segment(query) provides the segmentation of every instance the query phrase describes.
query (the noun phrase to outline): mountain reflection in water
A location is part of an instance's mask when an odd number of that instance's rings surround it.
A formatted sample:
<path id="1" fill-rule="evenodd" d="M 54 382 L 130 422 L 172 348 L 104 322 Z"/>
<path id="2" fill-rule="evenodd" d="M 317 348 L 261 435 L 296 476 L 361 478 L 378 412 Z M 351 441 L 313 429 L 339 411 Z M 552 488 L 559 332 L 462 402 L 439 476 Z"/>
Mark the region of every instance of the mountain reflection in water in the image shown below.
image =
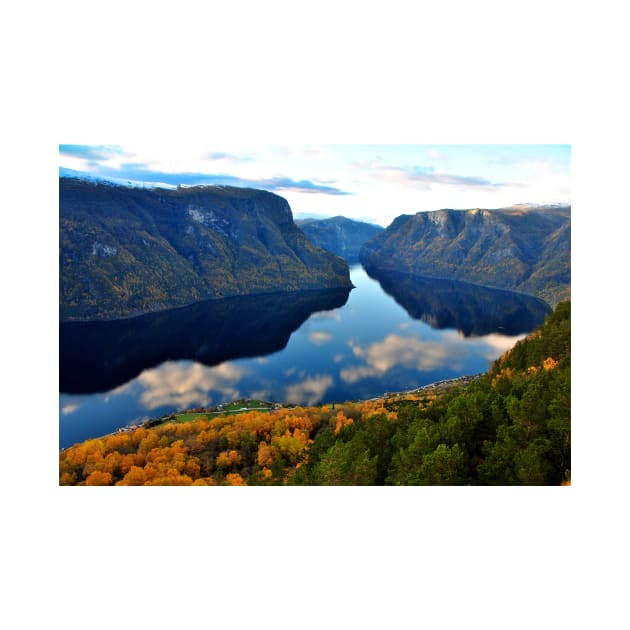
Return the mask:
<path id="1" fill-rule="evenodd" d="M 485 335 L 496 332 L 512 336 L 528 332 L 540 324 L 551 310 L 545 302 L 532 296 L 455 281 L 428 278 L 370 268 L 366 268 L 368 275 L 379 282 L 384 292 L 393 297 L 408 313 L 412 318 L 422 320 L 435 329 L 454 328 L 467 337 Z"/>
<path id="2" fill-rule="evenodd" d="M 315 312 L 335 309 L 344 305 L 348 299 L 349 289 L 281 293 L 228 298 L 197 303 L 190 306 L 122 320 L 94 322 L 68 322 L 60 324 L 60 391 L 67 393 L 89 393 L 107 391 L 130 380 L 146 369 L 167 361 L 191 359 L 211 367 L 233 359 L 265 355 L 284 349 L 291 335 Z"/>
<path id="3" fill-rule="evenodd" d="M 317 291 L 233 298 L 196 304 L 188 307 L 125 320 L 88 323 L 67 323 L 60 325 L 60 447 L 151 418 L 199 406 L 206 407 L 242 398 L 250 398 L 304 405 L 371 398 L 389 391 L 404 391 L 436 381 L 486 371 L 492 362 L 542 322 L 549 309 L 536 298 L 468 285 L 393 275 L 373 274 L 377 281 L 358 265 L 350 270 L 354 290 Z"/>

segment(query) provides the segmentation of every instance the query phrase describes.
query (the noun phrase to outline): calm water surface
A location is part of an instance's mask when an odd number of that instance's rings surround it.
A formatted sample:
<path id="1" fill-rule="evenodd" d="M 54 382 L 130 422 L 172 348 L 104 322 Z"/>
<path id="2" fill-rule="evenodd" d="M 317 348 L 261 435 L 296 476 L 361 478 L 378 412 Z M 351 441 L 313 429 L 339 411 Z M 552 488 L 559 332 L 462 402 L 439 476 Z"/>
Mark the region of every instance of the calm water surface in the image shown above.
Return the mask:
<path id="1" fill-rule="evenodd" d="M 326 402 L 364 399 L 390 391 L 407 390 L 442 379 L 483 372 L 514 343 L 541 323 L 549 310 L 543 302 L 525 296 L 458 283 L 422 279 L 398 274 L 368 273 L 358 265 L 350 270 L 355 289 L 233 298 L 115 322 L 61 324 L 60 329 L 60 448 L 171 412 L 199 406 L 210 406 L 244 397 L 308 405 Z"/>

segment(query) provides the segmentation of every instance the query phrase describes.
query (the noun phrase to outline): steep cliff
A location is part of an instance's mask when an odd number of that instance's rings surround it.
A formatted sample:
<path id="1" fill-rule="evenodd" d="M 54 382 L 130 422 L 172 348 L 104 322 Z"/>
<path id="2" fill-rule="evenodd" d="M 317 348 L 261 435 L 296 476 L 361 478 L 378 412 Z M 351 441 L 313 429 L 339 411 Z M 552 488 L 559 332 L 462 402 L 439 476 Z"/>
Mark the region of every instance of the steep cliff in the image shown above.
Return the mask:
<path id="1" fill-rule="evenodd" d="M 60 320 L 115 319 L 190 304 L 203 299 L 284 291 L 351 287 L 347 264 L 338 257 L 314 246 L 294 224 L 290 207 L 284 198 L 262 190 L 204 186 L 174 189 L 143 189 L 64 177 L 60 180 Z"/>
<path id="2" fill-rule="evenodd" d="M 486 286 L 511 290 L 534 295 L 543 299 L 552 306 L 570 296 L 570 209 L 528 208 L 509 208 L 497 210 L 443 210 L 399 216 L 386 230 L 365 244 L 360 251 L 360 260 L 366 267 L 414 274 L 427 277 L 463 281 Z"/>
<path id="3" fill-rule="evenodd" d="M 383 227 L 373 224 L 353 220 L 340 216 L 318 220 L 307 220 L 297 221 L 298 225 L 314 244 L 340 256 L 350 263 L 358 262 L 360 250 L 364 243 L 376 235 L 383 231 Z"/>

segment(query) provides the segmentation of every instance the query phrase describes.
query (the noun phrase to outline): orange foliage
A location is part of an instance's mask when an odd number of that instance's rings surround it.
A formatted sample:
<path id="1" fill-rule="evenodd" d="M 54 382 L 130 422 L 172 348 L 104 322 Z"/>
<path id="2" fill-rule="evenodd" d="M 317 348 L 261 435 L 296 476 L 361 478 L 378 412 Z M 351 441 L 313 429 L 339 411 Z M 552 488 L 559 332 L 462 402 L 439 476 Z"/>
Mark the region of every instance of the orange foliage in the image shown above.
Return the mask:
<path id="1" fill-rule="evenodd" d="M 144 485 L 146 480 L 146 476 L 144 470 L 137 466 L 132 466 L 126 474 L 121 481 L 120 481 L 115 485 L 122 485 L 133 486 Z"/>
<path id="2" fill-rule="evenodd" d="M 85 482 L 87 486 L 103 486 L 112 484 L 112 476 L 109 472 L 93 471 L 87 478 Z"/>
<path id="3" fill-rule="evenodd" d="M 157 477 L 152 480 L 146 482 L 144 485 L 151 486 L 188 486 L 193 485 L 193 481 L 191 477 L 187 475 L 182 475 L 171 469 L 165 476 Z"/>
<path id="4" fill-rule="evenodd" d="M 131 446 L 131 439 L 127 432 L 122 432 L 106 437 L 105 440 L 105 444 L 106 450 L 110 452 L 119 450 L 127 448 Z"/>
<path id="5" fill-rule="evenodd" d="M 547 371 L 551 370 L 557 367 L 558 366 L 558 362 L 551 357 L 548 357 L 543 363 L 543 368 Z"/>
<path id="6" fill-rule="evenodd" d="M 512 380 L 516 369 L 511 368 L 507 368 L 500 371 L 493 379 L 491 384 L 493 388 L 496 388 L 499 381 L 502 379 Z"/>
<path id="7" fill-rule="evenodd" d="M 240 474 L 235 473 L 231 473 L 227 475 L 225 479 L 226 485 L 235 486 L 245 486 L 246 484 Z"/>
<path id="8" fill-rule="evenodd" d="M 242 459 L 238 451 L 234 450 L 228 451 L 223 451 L 217 456 L 216 460 L 216 464 L 218 468 L 231 468 L 241 463 Z"/>
<path id="9" fill-rule="evenodd" d="M 76 475 L 74 474 L 66 471 L 61 474 L 60 479 L 60 485 L 73 485 L 77 482 Z"/>
<path id="10" fill-rule="evenodd" d="M 120 464 L 121 474 L 124 476 L 129 470 L 133 466 L 138 464 L 137 458 L 135 454 L 126 454 L 121 456 Z"/>
<path id="11" fill-rule="evenodd" d="M 264 467 L 268 465 L 274 460 L 275 454 L 270 445 L 263 441 L 259 443 L 258 449 L 257 462 L 259 466 Z"/>
<path id="12" fill-rule="evenodd" d="M 335 416 L 329 407 L 296 408 L 262 412 L 256 410 L 235 415 L 197 418 L 190 422 L 171 422 L 152 428 L 140 427 L 76 445 L 60 453 L 59 484 L 96 483 L 106 482 L 117 485 L 214 485 L 225 483 L 238 485 L 247 483 L 240 468 L 247 471 L 258 464 L 262 479 L 274 479 L 270 467 L 281 455 L 285 463 L 293 468 L 306 460 L 314 431 L 324 422 L 331 422 L 337 431 L 354 421 L 341 411 Z M 364 403 L 359 408 L 363 419 L 375 413 L 387 413 L 390 418 L 396 414 L 384 409 L 382 401 Z M 220 471 L 215 477 L 201 477 L 209 474 L 216 466 Z M 226 445 L 217 455 L 219 442 Z"/>
<path id="13" fill-rule="evenodd" d="M 397 419 L 397 415 L 395 411 L 388 410 L 384 405 L 384 399 L 379 399 L 377 400 L 368 400 L 358 404 L 363 419 L 366 419 L 373 415 L 384 414 L 389 420 L 393 420 Z M 419 400 L 418 396 L 410 395 L 405 397 L 410 400 Z"/>
<path id="14" fill-rule="evenodd" d="M 353 423 L 353 421 L 351 418 L 347 418 L 341 411 L 336 414 L 336 420 L 335 433 L 338 433 L 343 427 Z"/>

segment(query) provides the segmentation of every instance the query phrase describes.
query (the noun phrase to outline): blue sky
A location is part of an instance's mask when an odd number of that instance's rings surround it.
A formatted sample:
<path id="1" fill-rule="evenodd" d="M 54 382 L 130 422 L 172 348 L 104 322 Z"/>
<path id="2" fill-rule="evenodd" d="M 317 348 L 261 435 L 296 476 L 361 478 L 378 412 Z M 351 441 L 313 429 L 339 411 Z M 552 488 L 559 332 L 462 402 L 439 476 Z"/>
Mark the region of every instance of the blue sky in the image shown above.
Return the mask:
<path id="1" fill-rule="evenodd" d="M 570 145 L 310 145 L 288 146 L 272 145 L 245 147 L 235 146 L 192 146 L 74 145 L 59 146 L 61 167 L 86 172 L 94 176 L 166 186 L 206 184 L 257 187 L 275 192 L 288 200 L 295 216 L 327 216 L 342 215 L 387 226 L 396 216 L 443 208 L 498 208 L 520 203 L 570 203 Z"/>

